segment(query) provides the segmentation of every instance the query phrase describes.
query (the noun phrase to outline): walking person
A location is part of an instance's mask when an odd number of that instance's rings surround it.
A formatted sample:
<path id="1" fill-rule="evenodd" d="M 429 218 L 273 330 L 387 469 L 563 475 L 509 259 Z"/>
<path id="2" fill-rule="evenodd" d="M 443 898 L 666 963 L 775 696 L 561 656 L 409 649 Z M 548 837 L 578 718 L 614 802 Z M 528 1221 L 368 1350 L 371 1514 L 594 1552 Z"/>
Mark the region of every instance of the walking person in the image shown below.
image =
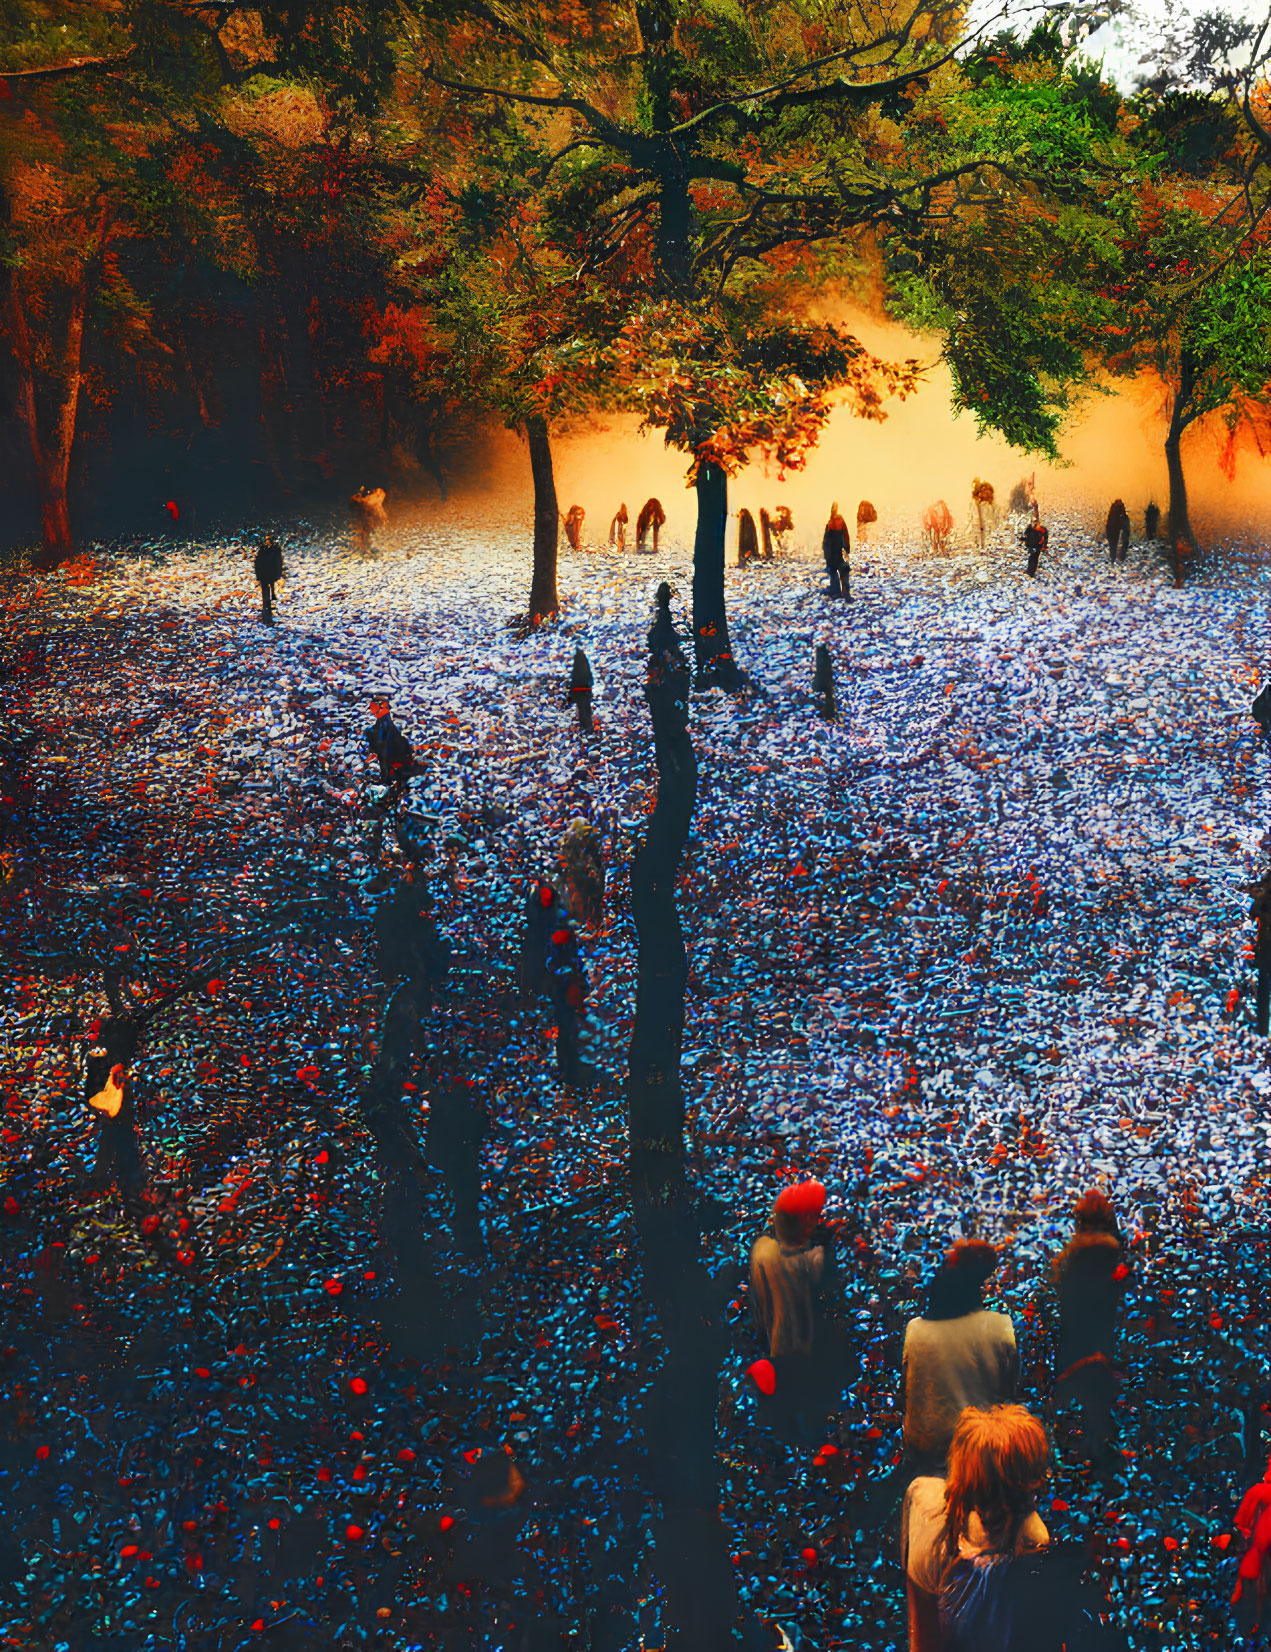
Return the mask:
<path id="1" fill-rule="evenodd" d="M 644 552 L 647 539 L 651 530 L 652 540 L 652 551 L 655 556 L 659 549 L 659 532 L 666 520 L 666 512 L 656 497 L 647 500 L 637 516 L 637 551 Z"/>
<path id="2" fill-rule="evenodd" d="M 571 506 L 564 519 L 564 529 L 568 543 L 574 552 L 579 552 L 581 545 L 581 538 L 585 514 L 583 507 L 576 504 Z"/>
<path id="3" fill-rule="evenodd" d="M 903 1443 L 908 1459 L 917 1471 L 931 1473 L 942 1469 L 960 1416 L 967 1406 L 985 1408 L 1014 1400 L 1020 1367 L 1013 1323 L 1007 1314 L 984 1309 L 984 1288 L 999 1264 L 995 1249 L 984 1240 L 960 1240 L 947 1251 L 942 1266 L 930 1283 L 923 1315 L 910 1320 L 905 1331 L 902 1364 Z"/>
<path id="4" fill-rule="evenodd" d="M 1025 528 L 1023 535 L 1023 542 L 1028 552 L 1027 573 L 1030 578 L 1036 578 L 1041 555 L 1048 547 L 1048 530 L 1036 519 Z"/>
<path id="5" fill-rule="evenodd" d="M 550 935 L 545 961 L 557 1022 L 557 1076 L 567 1088 L 580 1087 L 585 1080 L 579 1053 L 579 1030 L 588 991 L 588 978 L 579 953 L 575 933 L 567 923 Z"/>
<path id="6" fill-rule="evenodd" d="M 1144 512 L 1144 537 L 1149 541 L 1157 540 L 1161 513 L 1155 502 L 1150 502 Z"/>
<path id="7" fill-rule="evenodd" d="M 1060 1305 L 1055 1394 L 1058 1405 L 1074 1399 L 1080 1407 L 1081 1422 L 1077 1438 L 1078 1450 L 1088 1461 L 1106 1462 L 1110 1455 L 1111 1411 L 1118 1385 L 1113 1363 L 1117 1327 L 1126 1274 L 1121 1236 L 1111 1203 L 1103 1193 L 1093 1189 L 1076 1204 L 1074 1235 L 1052 1263 L 1052 1274 Z"/>
<path id="8" fill-rule="evenodd" d="M 758 559 L 758 541 L 755 522 L 750 511 L 744 508 L 738 512 L 739 527 L 738 532 L 738 565 L 744 567 Z"/>
<path id="9" fill-rule="evenodd" d="M 627 508 L 624 501 L 611 521 L 608 544 L 621 552 L 625 551 L 626 535 L 626 528 L 629 520 Z"/>
<path id="10" fill-rule="evenodd" d="M 90 1179 L 94 1187 L 104 1190 L 115 1184 L 123 1200 L 132 1200 L 142 1192 L 146 1177 L 145 1166 L 137 1131 L 131 1078 L 125 1065 L 116 1061 L 103 1076 L 99 1072 L 102 1056 L 89 1052 L 88 1083 L 101 1083 L 87 1099 L 99 1122 L 98 1144 Z"/>
<path id="11" fill-rule="evenodd" d="M 1105 525 L 1104 536 L 1108 543 L 1110 559 L 1113 563 L 1125 563 L 1131 532 L 1129 516 L 1124 502 L 1118 498 L 1111 505 Z"/>
<path id="12" fill-rule="evenodd" d="M 834 501 L 823 535 L 822 551 L 829 579 L 829 590 L 828 595 L 832 598 L 845 596 L 844 580 L 847 576 L 847 561 L 850 545 L 847 525 Z"/>
<path id="13" fill-rule="evenodd" d="M 547 877 L 535 879 L 527 895 L 524 911 L 524 933 L 521 953 L 517 969 L 518 985 L 522 1000 L 527 1007 L 552 989 L 547 967 L 547 952 L 551 934 L 567 925 L 568 914 L 557 890 Z"/>
<path id="14" fill-rule="evenodd" d="M 381 784 L 387 790 L 371 810 L 376 822 L 372 840 L 372 861 L 378 862 L 382 847 L 385 821 L 400 801 L 409 779 L 417 770 L 410 742 L 392 720 L 389 699 L 384 695 L 375 695 L 369 703 L 374 722 L 366 732 L 369 747 L 378 762 Z"/>
<path id="15" fill-rule="evenodd" d="M 273 605 L 284 577 L 285 570 L 282 550 L 272 534 L 266 534 L 261 541 L 255 554 L 253 565 L 255 576 L 261 588 L 262 598 L 262 622 L 268 624 L 273 624 Z"/>

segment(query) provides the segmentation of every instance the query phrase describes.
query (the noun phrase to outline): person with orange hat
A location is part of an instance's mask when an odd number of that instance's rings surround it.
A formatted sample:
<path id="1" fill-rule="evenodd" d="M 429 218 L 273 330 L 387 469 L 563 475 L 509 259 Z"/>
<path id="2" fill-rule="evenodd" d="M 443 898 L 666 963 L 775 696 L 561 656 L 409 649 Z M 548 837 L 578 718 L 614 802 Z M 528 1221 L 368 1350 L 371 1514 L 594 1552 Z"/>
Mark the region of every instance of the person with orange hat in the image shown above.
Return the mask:
<path id="1" fill-rule="evenodd" d="M 546 961 L 549 938 L 567 922 L 567 911 L 558 890 L 545 876 L 534 880 L 528 892 L 525 907 L 525 934 L 517 971 L 519 991 L 527 1008 L 551 988 Z"/>
<path id="2" fill-rule="evenodd" d="M 833 1297 L 836 1278 L 832 1232 L 823 1219 L 827 1191 L 821 1182 L 809 1179 L 784 1188 L 777 1197 L 768 1227 L 752 1246 L 750 1260 L 750 1308 L 776 1374 L 775 1399 L 800 1433 L 810 1436 L 824 1427 L 825 1415 L 833 1402 L 825 1358 L 827 1307 Z"/>

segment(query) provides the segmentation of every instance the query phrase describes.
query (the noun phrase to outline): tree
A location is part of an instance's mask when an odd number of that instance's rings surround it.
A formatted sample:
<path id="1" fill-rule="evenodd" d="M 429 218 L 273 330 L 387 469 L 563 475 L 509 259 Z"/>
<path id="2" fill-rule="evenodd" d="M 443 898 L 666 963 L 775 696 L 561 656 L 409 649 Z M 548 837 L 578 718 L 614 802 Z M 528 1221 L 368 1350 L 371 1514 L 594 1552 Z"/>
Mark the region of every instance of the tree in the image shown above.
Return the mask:
<path id="1" fill-rule="evenodd" d="M 693 455 L 700 511 L 695 556 L 695 640 L 699 680 L 736 680 L 724 619 L 722 543 L 727 466 L 743 463 L 751 444 L 731 439 L 726 463 L 711 452 L 714 429 L 788 418 L 814 437 L 833 383 L 835 352 L 851 354 L 859 377 L 865 355 L 842 340 L 812 349 L 783 318 L 798 314 L 796 293 L 834 266 L 855 235 L 897 222 L 921 223 L 948 210 L 941 193 L 1004 158 L 947 144 L 941 102 L 960 85 L 954 59 L 964 10 L 955 0 L 815 11 L 785 0 L 698 9 L 683 0 L 639 0 L 631 8 L 598 0 L 582 10 L 561 0 L 538 0 L 509 14 L 480 0 L 449 0 L 421 7 L 421 27 L 404 35 L 403 72 L 418 79 L 420 104 L 443 97 L 466 114 L 485 158 L 497 157 L 513 132 L 536 153 L 539 185 L 558 226 L 573 233 L 578 270 L 608 280 L 635 281 L 627 340 L 653 348 L 648 318 L 678 312 L 705 393 L 692 395 L 692 420 L 665 427 L 671 442 Z M 648 423 L 658 423 L 662 401 L 636 361 L 631 382 Z M 803 377 L 794 362 L 811 352 L 825 372 L 821 379 Z M 710 356 L 729 361 L 731 377 L 714 371 Z M 806 416 L 793 404 L 808 395 Z"/>

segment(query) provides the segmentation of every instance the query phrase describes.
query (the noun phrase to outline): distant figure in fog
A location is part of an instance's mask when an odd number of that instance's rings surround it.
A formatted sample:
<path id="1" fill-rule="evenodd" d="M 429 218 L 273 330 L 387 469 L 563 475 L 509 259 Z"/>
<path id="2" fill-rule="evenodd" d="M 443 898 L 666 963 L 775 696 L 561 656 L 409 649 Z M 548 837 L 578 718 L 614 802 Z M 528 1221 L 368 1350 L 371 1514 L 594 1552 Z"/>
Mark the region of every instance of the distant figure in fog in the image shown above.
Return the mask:
<path id="1" fill-rule="evenodd" d="M 525 930 L 517 974 L 522 1001 L 528 1007 L 550 990 L 551 984 L 546 962 L 549 937 L 567 922 L 567 913 L 558 891 L 547 878 L 538 878 L 528 893 L 524 910 Z"/>
<path id="2" fill-rule="evenodd" d="M 585 513 L 582 507 L 576 504 L 571 506 L 564 519 L 564 527 L 567 540 L 572 550 L 578 552 L 581 546 L 581 537 Z"/>
<path id="3" fill-rule="evenodd" d="M 1144 535 L 1148 541 L 1153 542 L 1157 540 L 1161 513 L 1156 504 L 1152 502 L 1145 508 L 1144 519 Z"/>
<path id="4" fill-rule="evenodd" d="M 588 820 L 580 816 L 572 820 L 561 839 L 560 856 L 565 880 L 573 897 L 570 904 L 582 923 L 592 929 L 602 923 L 605 873 L 601 832 Z"/>
<path id="5" fill-rule="evenodd" d="M 594 679 L 588 659 L 581 646 L 576 646 L 571 671 L 567 699 L 576 708 L 580 731 L 590 733 L 593 729 L 593 697 Z"/>
<path id="6" fill-rule="evenodd" d="M 371 698 L 370 709 L 375 723 L 366 731 L 368 743 L 379 764 L 381 783 L 386 786 L 393 786 L 409 778 L 414 766 L 413 749 L 409 741 L 392 720 L 389 701 L 386 696 L 378 695 Z"/>
<path id="7" fill-rule="evenodd" d="M 738 513 L 738 566 L 745 566 L 758 559 L 758 541 L 755 522 L 751 513 L 743 508 Z"/>
<path id="8" fill-rule="evenodd" d="M 947 552 L 953 525 L 952 514 L 946 502 L 940 499 L 924 513 L 923 520 L 924 535 L 929 549 L 937 553 Z"/>
<path id="9" fill-rule="evenodd" d="M 585 1081 L 579 1053 L 579 1030 L 589 988 L 588 977 L 579 952 L 575 933 L 567 923 L 550 935 L 545 961 L 557 1022 L 556 1054 L 558 1079 L 567 1087 L 578 1087 Z"/>
<path id="10" fill-rule="evenodd" d="M 643 553 L 650 530 L 652 534 L 652 552 L 656 555 L 659 548 L 659 530 L 666 520 L 666 513 L 657 498 L 650 498 L 640 510 L 637 520 L 637 550 Z"/>
<path id="11" fill-rule="evenodd" d="M 284 577 L 283 553 L 272 534 L 267 534 L 260 543 L 254 558 L 254 574 L 261 588 L 262 598 L 262 622 L 273 623 L 273 605 Z"/>
<path id="12" fill-rule="evenodd" d="M 817 643 L 815 651 L 815 660 L 812 687 L 821 716 L 827 720 L 835 720 L 837 713 L 833 668 L 828 646 L 824 643 Z"/>
<path id="13" fill-rule="evenodd" d="M 1009 499 L 1008 510 L 1011 514 L 1031 514 L 1034 508 L 1035 498 L 1035 473 L 1031 477 L 1017 482 L 1013 488 Z"/>
<path id="14" fill-rule="evenodd" d="M 991 483 L 975 478 L 972 488 L 972 502 L 974 507 L 978 540 L 981 551 L 985 548 L 987 530 L 994 517 L 995 491 Z"/>
<path id="15" fill-rule="evenodd" d="M 1125 562 L 1129 545 L 1131 529 L 1129 517 L 1124 502 L 1120 499 L 1115 499 L 1111 505 L 1105 526 L 1104 534 L 1109 546 L 1110 560 L 1114 563 Z"/>
<path id="16" fill-rule="evenodd" d="M 365 486 L 348 501 L 353 514 L 355 542 L 358 549 L 364 551 L 370 547 L 373 528 L 387 522 L 385 507 L 386 494 L 383 488 L 369 489 Z"/>
<path id="17" fill-rule="evenodd" d="M 869 500 L 861 500 L 858 505 L 856 516 L 856 520 L 858 536 L 858 545 L 868 544 L 868 532 L 870 525 L 878 521 L 877 510 Z"/>
<path id="18" fill-rule="evenodd" d="M 629 520 L 627 508 L 625 502 L 620 505 L 618 510 L 611 522 L 608 542 L 611 547 L 615 547 L 620 552 L 625 551 L 626 541 L 626 528 Z"/>
<path id="19" fill-rule="evenodd" d="M 850 594 L 850 589 L 844 589 L 848 576 L 848 557 L 850 550 L 850 541 L 846 522 L 839 512 L 837 502 L 833 502 L 823 535 L 822 551 L 829 581 L 828 595 L 832 598 L 843 597 Z"/>
<path id="20" fill-rule="evenodd" d="M 655 597 L 655 615 L 653 624 L 647 635 L 647 645 L 651 654 L 656 655 L 669 650 L 677 654 L 681 652 L 680 644 L 684 640 L 676 629 L 672 618 L 670 606 L 673 594 L 672 588 L 668 582 L 664 581 L 659 584 Z"/>
<path id="21" fill-rule="evenodd" d="M 763 552 L 765 560 L 773 560 L 778 554 L 784 554 L 784 543 L 786 535 L 792 531 L 794 526 L 792 514 L 788 506 L 781 506 L 775 513 L 761 512 L 761 522 L 764 526 Z"/>

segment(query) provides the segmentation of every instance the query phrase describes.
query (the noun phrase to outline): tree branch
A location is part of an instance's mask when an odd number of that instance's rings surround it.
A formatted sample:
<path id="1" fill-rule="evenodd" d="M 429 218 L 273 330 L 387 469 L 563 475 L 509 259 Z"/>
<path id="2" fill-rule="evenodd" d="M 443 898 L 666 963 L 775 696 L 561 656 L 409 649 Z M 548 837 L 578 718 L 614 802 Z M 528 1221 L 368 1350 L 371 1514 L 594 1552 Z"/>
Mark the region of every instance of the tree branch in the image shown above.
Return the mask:
<path id="1" fill-rule="evenodd" d="M 61 64 L 36 68 L 8 70 L 0 69 L 0 80 L 21 80 L 50 79 L 77 73 L 96 68 L 111 70 L 121 67 L 135 54 L 135 48 L 131 47 L 122 53 L 105 56 L 74 58 Z"/>

